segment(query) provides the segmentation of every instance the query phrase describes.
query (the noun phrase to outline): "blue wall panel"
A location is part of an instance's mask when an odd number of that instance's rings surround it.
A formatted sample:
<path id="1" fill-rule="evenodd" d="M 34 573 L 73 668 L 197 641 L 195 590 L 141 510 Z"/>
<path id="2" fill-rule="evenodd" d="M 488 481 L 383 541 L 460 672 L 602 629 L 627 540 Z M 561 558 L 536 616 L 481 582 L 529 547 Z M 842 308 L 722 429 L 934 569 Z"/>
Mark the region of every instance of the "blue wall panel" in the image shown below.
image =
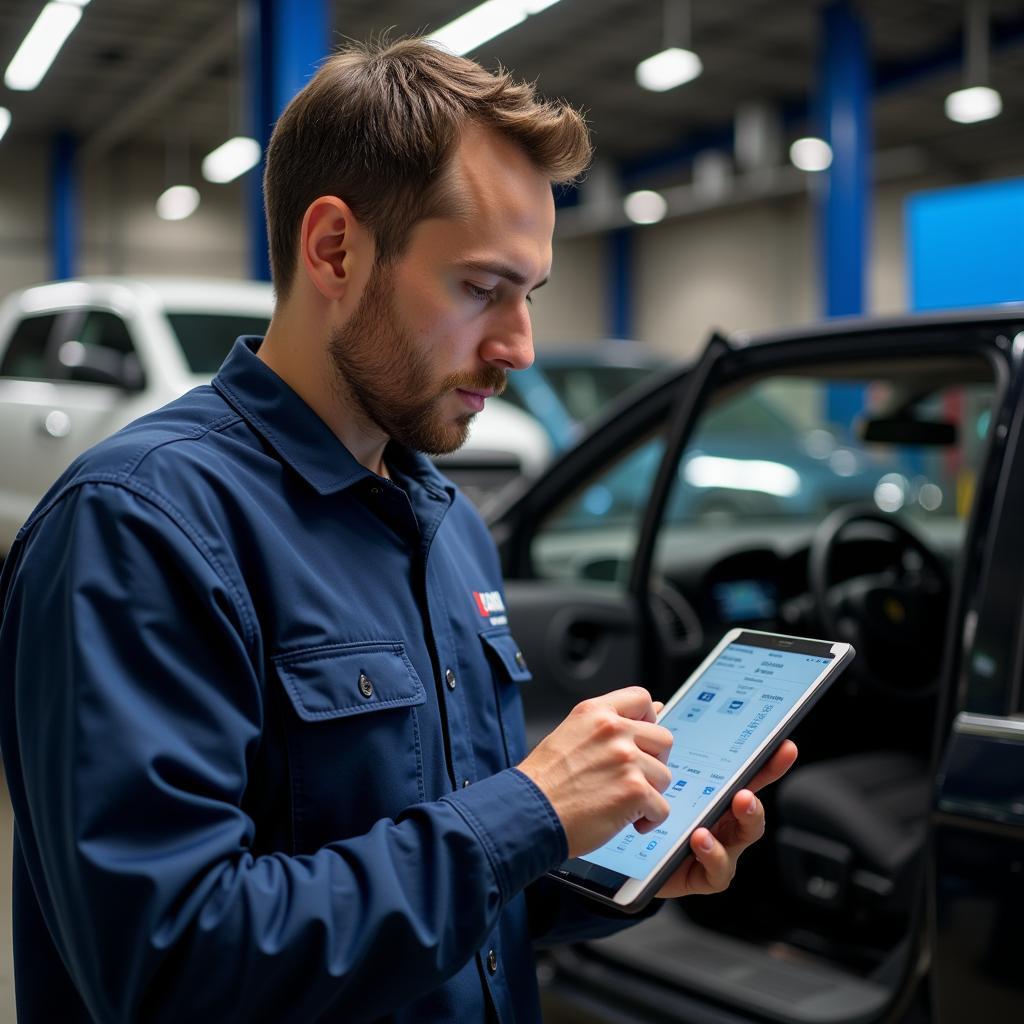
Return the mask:
<path id="1" fill-rule="evenodd" d="M 1014 179 L 919 193 L 907 199 L 906 208 L 908 276 L 911 308 L 921 310 L 983 305 L 1024 299 L 1024 257 L 1020 254 L 1024 232 L 1024 179 Z"/>

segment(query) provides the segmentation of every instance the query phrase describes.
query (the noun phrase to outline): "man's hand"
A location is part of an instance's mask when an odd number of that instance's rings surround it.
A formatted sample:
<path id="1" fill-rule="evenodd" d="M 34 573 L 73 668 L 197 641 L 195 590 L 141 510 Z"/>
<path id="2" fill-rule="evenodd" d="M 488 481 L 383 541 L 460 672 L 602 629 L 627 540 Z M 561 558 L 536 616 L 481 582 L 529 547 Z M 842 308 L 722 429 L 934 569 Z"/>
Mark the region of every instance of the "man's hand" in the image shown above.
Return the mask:
<path id="1" fill-rule="evenodd" d="M 765 822 L 763 805 L 754 794 L 763 787 L 780 779 L 797 759 L 797 748 L 792 741 L 786 740 L 752 781 L 749 788 L 739 791 L 733 798 L 730 808 L 710 830 L 705 828 L 695 830 L 690 841 L 692 852 L 657 893 L 657 897 L 672 898 L 695 894 L 708 894 L 724 890 L 732 880 L 740 854 L 764 834 Z"/>
<path id="2" fill-rule="evenodd" d="M 648 692 L 640 687 L 630 687 L 581 702 L 551 734 L 538 744 L 518 767 L 542 790 L 558 815 L 567 836 L 570 858 L 592 851 L 632 823 L 640 832 L 648 832 L 667 818 L 670 806 L 662 794 L 671 782 L 671 772 L 664 763 L 675 739 L 669 730 L 654 723 L 657 709 Z"/>

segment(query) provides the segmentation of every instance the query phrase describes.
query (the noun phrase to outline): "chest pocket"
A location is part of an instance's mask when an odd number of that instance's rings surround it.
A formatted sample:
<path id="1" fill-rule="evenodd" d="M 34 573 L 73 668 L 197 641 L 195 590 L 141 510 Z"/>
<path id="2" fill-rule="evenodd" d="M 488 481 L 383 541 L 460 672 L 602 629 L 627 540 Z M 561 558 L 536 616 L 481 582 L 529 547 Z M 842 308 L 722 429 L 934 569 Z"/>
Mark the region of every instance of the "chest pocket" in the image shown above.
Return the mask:
<path id="1" fill-rule="evenodd" d="M 495 697 L 500 716 L 507 766 L 515 765 L 524 758 L 527 752 L 526 745 L 525 724 L 518 684 L 530 681 L 532 676 L 521 650 L 507 627 L 498 627 L 480 632 L 480 637 L 491 665 L 495 683 Z"/>
<path id="2" fill-rule="evenodd" d="M 321 647 L 276 656 L 273 663 L 287 697 L 286 722 L 295 852 L 312 852 L 329 842 L 365 832 L 380 818 L 394 818 L 405 808 L 424 799 L 423 769 L 420 733 L 425 690 L 401 642 L 362 642 Z"/>

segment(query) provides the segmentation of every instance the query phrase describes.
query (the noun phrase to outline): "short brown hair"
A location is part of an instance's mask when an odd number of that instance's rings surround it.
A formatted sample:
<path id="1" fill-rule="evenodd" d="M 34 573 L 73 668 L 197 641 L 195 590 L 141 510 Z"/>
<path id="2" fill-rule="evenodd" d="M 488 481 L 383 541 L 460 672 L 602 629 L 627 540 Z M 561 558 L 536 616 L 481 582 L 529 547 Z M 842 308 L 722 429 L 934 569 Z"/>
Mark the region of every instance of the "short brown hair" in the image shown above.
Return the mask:
<path id="1" fill-rule="evenodd" d="M 264 186 L 272 274 L 279 299 L 288 295 L 296 268 L 301 221 L 308 206 L 323 194 L 341 197 L 374 235 L 377 261 L 387 263 L 401 254 L 415 223 L 443 211 L 445 198 L 442 177 L 465 125 L 473 123 L 492 128 L 519 145 L 553 184 L 567 183 L 581 176 L 592 156 L 589 133 L 582 115 L 565 103 L 540 100 L 532 85 L 515 81 L 503 69 L 493 74 L 472 61 L 449 53 L 421 38 L 350 45 L 329 57 L 306 86 L 292 99 L 275 126 L 268 148 Z"/>

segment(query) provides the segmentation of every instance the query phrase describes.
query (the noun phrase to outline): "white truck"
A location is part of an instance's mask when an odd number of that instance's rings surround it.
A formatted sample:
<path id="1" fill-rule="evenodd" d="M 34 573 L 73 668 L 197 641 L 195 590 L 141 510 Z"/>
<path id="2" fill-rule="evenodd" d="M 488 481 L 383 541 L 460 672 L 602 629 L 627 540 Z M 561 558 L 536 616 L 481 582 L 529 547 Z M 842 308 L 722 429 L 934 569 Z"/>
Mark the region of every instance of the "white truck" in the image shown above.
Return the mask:
<path id="1" fill-rule="evenodd" d="M 212 378 L 239 334 L 264 334 L 274 305 L 270 286 L 259 282 L 95 277 L 38 285 L 10 294 L 0 306 L 0 562 L 8 551 L 19 528 L 57 476 L 78 454 L 134 419 Z M 477 418 L 469 441 L 460 451 L 442 460 L 442 467 L 477 501 L 518 473 L 536 474 L 550 457 L 551 447 L 542 428 L 528 414 L 494 399 Z"/>

